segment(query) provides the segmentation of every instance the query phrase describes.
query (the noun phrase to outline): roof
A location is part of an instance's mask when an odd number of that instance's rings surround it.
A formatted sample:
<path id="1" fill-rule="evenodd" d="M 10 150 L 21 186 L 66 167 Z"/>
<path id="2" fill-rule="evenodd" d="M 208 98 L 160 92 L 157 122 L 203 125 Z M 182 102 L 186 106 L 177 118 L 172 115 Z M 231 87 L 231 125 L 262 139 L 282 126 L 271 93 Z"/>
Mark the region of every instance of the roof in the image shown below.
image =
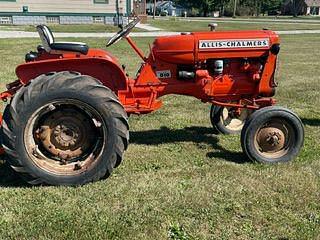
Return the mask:
<path id="1" fill-rule="evenodd" d="M 320 0 L 307 0 L 303 1 L 305 2 L 307 6 L 312 7 L 320 7 Z"/>

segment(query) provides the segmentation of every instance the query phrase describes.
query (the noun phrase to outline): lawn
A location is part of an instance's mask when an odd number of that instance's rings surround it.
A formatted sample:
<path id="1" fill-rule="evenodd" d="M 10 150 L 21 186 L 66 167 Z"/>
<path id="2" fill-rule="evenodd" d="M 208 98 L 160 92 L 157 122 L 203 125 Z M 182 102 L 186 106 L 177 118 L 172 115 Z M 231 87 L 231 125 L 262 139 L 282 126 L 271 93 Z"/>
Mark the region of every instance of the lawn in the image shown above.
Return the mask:
<path id="1" fill-rule="evenodd" d="M 313 15 L 309 15 L 305 16 L 302 15 L 300 16 L 295 17 L 291 16 L 263 16 L 255 17 L 257 16 L 247 17 L 236 17 L 239 18 L 243 18 L 258 19 L 277 20 L 290 20 L 294 21 L 299 20 L 320 20 L 320 16 Z"/>
<path id="2" fill-rule="evenodd" d="M 261 22 L 262 18 L 242 19 L 215 19 L 209 18 L 200 20 L 190 18 L 192 21 L 176 18 L 163 18 L 154 20 L 149 17 L 147 24 L 161 29 L 164 31 L 174 31 L 178 32 L 187 31 L 205 31 L 209 30 L 208 23 L 213 22 L 218 23 L 218 30 L 231 30 L 238 29 L 236 30 L 251 29 L 261 29 L 265 28 L 273 30 L 320 30 L 320 21 L 314 22 L 295 22 L 295 20 L 307 20 L 304 18 L 298 19 L 284 18 L 291 21 L 289 22 L 278 22 L 275 20 L 268 18 Z M 85 32 L 89 33 L 100 32 L 115 32 L 119 30 L 117 27 L 111 25 L 96 24 L 92 25 L 49 25 L 53 32 Z M 17 31 L 23 31 L 32 32 L 36 31 L 34 26 L 14 26 L 4 25 L 0 26 L 0 30 Z M 145 30 L 136 27 L 133 32 L 144 32 Z M 283 18 L 279 19 L 283 21 Z"/>
<path id="3" fill-rule="evenodd" d="M 0 168 L 0 239 L 163 239 L 204 239 L 320 239 L 320 88 L 319 47 L 320 35 L 299 35 L 295 36 L 282 36 L 281 71 L 279 78 L 280 85 L 277 95 L 279 104 L 290 108 L 299 114 L 305 124 L 306 134 L 305 146 L 299 157 L 292 163 L 269 166 L 249 162 L 242 153 L 238 136 L 215 136 L 209 122 L 209 106 L 193 98 L 176 96 L 168 96 L 164 98 L 164 108 L 157 112 L 144 116 L 130 118 L 131 134 L 131 145 L 125 155 L 125 160 L 109 179 L 81 187 L 28 187 L 21 181 L 3 163 Z M 15 66 L 23 61 L 25 53 L 38 44 L 39 40 L 24 39 L 9 41 L 1 38 L 0 42 L 1 66 L 0 71 L 1 87 L 15 78 L 14 71 Z M 125 64 L 132 76 L 141 62 L 129 48 L 124 40 L 109 50 Z M 105 39 L 75 39 L 79 41 L 88 42 L 90 46 L 104 48 Z M 152 39 L 144 38 L 135 40 L 146 51 Z"/>
<path id="4" fill-rule="evenodd" d="M 253 19 L 244 21 L 240 20 L 231 20 L 211 19 L 200 21 L 189 20 L 181 19 L 183 20 L 172 18 L 167 18 L 162 20 L 149 20 L 148 23 L 153 26 L 169 31 L 175 31 L 179 32 L 184 31 L 205 31 L 209 30 L 208 24 L 211 22 L 215 22 L 218 23 L 218 30 L 232 30 L 257 29 L 261 29 L 265 28 L 273 30 L 320 30 L 320 21 L 316 23 L 312 23 L 282 22 L 265 21 L 257 22 Z"/>

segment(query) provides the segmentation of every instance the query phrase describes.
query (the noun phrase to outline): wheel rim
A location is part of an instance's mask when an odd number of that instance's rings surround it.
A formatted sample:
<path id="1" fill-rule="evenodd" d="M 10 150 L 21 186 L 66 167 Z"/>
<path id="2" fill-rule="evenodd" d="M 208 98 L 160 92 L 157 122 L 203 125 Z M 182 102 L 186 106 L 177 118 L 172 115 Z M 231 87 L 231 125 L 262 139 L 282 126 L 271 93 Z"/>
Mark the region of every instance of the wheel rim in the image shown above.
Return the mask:
<path id="1" fill-rule="evenodd" d="M 96 163 L 104 148 L 104 144 L 106 141 L 106 132 L 103 119 L 97 111 L 92 107 L 80 101 L 65 99 L 52 102 L 36 110 L 27 123 L 24 134 L 24 143 L 28 154 L 33 163 L 45 171 L 58 175 L 78 175 L 93 167 Z"/>
<path id="2" fill-rule="evenodd" d="M 294 130 L 290 124 L 284 120 L 280 120 L 271 120 L 266 123 L 256 132 L 255 137 L 254 144 L 257 151 L 264 157 L 272 159 L 273 158 L 275 159 L 280 158 L 287 154 L 289 150 L 293 147 L 294 134 Z"/>
<path id="3" fill-rule="evenodd" d="M 220 117 L 221 121 L 226 128 L 231 131 L 241 131 L 244 125 L 246 120 L 250 114 L 250 110 L 246 109 L 241 109 L 240 115 L 236 116 L 236 115 L 232 109 L 233 108 L 226 108 L 226 107 L 221 111 L 221 115 Z"/>

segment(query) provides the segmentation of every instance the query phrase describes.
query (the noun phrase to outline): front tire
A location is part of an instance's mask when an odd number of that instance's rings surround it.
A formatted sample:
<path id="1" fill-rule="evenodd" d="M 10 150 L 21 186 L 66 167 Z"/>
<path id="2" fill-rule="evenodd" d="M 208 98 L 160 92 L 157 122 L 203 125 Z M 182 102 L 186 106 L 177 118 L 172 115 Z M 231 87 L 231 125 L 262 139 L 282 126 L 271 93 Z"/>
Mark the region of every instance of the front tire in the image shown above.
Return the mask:
<path id="1" fill-rule="evenodd" d="M 235 113 L 235 109 L 234 108 L 230 108 L 219 106 L 212 105 L 211 107 L 210 114 L 210 120 L 213 127 L 216 131 L 216 133 L 219 133 L 227 135 L 233 135 L 240 134 L 243 127 L 247 119 L 250 115 L 252 111 L 248 109 L 240 109 L 240 114 Z"/>
<path id="2" fill-rule="evenodd" d="M 241 143 L 243 151 L 252 161 L 258 161 L 256 162 L 271 164 L 291 161 L 299 154 L 304 142 L 304 129 L 301 119 L 294 113 L 286 108 L 272 106 L 263 108 L 253 113 L 247 121 L 241 133 Z"/>
<path id="3" fill-rule="evenodd" d="M 123 152 L 127 149 L 129 137 L 129 129 L 127 119 L 127 115 L 117 97 L 111 90 L 104 86 L 97 80 L 91 77 L 72 72 L 60 72 L 40 76 L 27 85 L 21 88 L 14 97 L 10 105 L 8 105 L 4 114 L 2 127 L 3 137 L 3 146 L 9 158 L 9 164 L 29 183 L 33 185 L 45 184 L 54 185 L 81 185 L 108 177 L 121 162 L 123 156 Z"/>

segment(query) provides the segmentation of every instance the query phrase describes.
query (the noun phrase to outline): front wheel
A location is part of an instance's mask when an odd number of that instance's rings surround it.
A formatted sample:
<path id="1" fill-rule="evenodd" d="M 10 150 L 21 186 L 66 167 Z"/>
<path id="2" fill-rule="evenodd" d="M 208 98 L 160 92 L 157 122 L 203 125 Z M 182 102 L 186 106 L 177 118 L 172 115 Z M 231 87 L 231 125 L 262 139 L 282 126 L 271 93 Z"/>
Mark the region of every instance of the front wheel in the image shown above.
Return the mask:
<path id="1" fill-rule="evenodd" d="M 247 119 L 250 115 L 252 112 L 252 110 L 246 109 L 240 109 L 240 112 L 238 113 L 235 108 L 218 106 L 213 105 L 211 106 L 210 115 L 210 120 L 213 127 L 217 132 L 218 133 L 226 134 L 227 135 L 240 134 L 243 127 Z"/>
<path id="2" fill-rule="evenodd" d="M 251 160 L 260 162 L 261 163 L 274 163 L 287 162 L 294 159 L 299 153 L 303 145 L 304 139 L 304 127 L 299 117 L 291 111 L 287 109 L 273 106 L 274 107 L 266 107 L 257 111 L 250 116 L 243 129 L 241 135 L 241 143 L 243 151 Z"/>
<path id="3" fill-rule="evenodd" d="M 4 148 L 9 157 L 9 163 L 28 183 L 35 185 L 41 184 L 58 185 L 80 185 L 95 181 L 109 176 L 114 168 L 121 163 L 122 156 L 128 145 L 129 132 L 126 114 L 116 95 L 109 89 L 105 87 L 97 80 L 89 76 L 84 76 L 77 73 L 67 72 L 60 72 L 40 76 L 32 81 L 29 85 L 21 88 L 5 111 L 2 128 L 4 142 L 3 143 Z"/>

